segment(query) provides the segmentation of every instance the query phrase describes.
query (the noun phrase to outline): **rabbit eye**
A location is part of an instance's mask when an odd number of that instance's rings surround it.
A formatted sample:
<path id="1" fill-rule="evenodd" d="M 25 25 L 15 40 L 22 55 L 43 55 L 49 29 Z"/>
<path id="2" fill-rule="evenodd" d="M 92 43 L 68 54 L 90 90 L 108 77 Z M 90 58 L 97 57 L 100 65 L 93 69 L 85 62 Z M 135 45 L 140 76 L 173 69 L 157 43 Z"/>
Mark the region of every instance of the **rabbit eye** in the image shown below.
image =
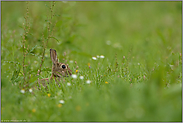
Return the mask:
<path id="1" fill-rule="evenodd" d="M 64 69 L 67 67 L 64 65 L 60 66 Z"/>

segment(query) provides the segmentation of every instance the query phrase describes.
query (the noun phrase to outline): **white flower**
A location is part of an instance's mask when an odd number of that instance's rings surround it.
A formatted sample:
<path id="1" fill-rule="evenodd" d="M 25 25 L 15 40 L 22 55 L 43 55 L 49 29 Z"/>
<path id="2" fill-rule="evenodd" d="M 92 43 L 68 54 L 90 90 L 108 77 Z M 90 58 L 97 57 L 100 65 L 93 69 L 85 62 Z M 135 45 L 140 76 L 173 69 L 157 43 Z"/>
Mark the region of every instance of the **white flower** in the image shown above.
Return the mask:
<path id="1" fill-rule="evenodd" d="M 97 58 L 96 57 L 92 57 L 93 60 L 97 60 Z"/>
<path id="2" fill-rule="evenodd" d="M 71 82 L 70 84 L 68 81 L 67 86 L 71 86 Z"/>
<path id="3" fill-rule="evenodd" d="M 105 42 L 107 43 L 105 44 L 110 45 L 111 43 L 111 41 L 109 40 Z"/>
<path id="4" fill-rule="evenodd" d="M 89 80 L 87 80 L 86 83 L 89 84 L 92 82 Z"/>
<path id="5" fill-rule="evenodd" d="M 39 62 L 35 61 L 34 61 L 35 64 Z"/>
<path id="6" fill-rule="evenodd" d="M 45 57 L 48 57 L 48 54 L 45 54 Z"/>
<path id="7" fill-rule="evenodd" d="M 19 92 L 24 93 L 25 93 L 25 90 L 23 89 Z"/>
<path id="8" fill-rule="evenodd" d="M 59 103 L 64 104 L 66 102 L 64 100 L 60 100 Z"/>
<path id="9" fill-rule="evenodd" d="M 99 58 L 99 55 L 97 55 L 97 58 Z"/>
<path id="10" fill-rule="evenodd" d="M 73 63 L 73 60 L 68 61 L 71 63 Z"/>
<path id="11" fill-rule="evenodd" d="M 77 75 L 76 74 L 72 74 L 72 78 L 76 79 L 77 77 Z"/>
<path id="12" fill-rule="evenodd" d="M 84 77 L 82 76 L 80 76 L 80 79 L 84 79 Z"/>
<path id="13" fill-rule="evenodd" d="M 100 58 L 104 58 L 103 54 L 102 56 L 101 54 Z"/>
<path id="14" fill-rule="evenodd" d="M 31 89 L 30 87 L 29 92 L 32 92 L 32 88 Z"/>

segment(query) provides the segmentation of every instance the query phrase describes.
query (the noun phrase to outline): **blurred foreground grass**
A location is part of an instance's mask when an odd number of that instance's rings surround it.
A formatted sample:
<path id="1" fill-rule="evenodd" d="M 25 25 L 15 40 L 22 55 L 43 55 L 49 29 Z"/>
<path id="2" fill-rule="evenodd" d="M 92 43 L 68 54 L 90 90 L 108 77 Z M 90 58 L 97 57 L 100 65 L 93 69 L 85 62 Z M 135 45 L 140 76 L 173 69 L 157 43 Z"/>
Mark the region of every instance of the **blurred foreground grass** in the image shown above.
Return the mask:
<path id="1" fill-rule="evenodd" d="M 41 60 L 41 55 L 44 45 L 43 40 L 47 39 L 47 25 L 51 12 L 49 8 L 50 2 L 13 2 L 1 2 L 2 12 L 1 35 L 1 121 L 58 121 L 154 121 L 182 121 L 182 51 L 181 42 L 182 2 L 83 2 L 61 2 L 56 2 L 53 9 L 52 28 L 51 26 L 52 36 L 48 42 L 41 74 L 37 77 L 37 73 Z M 49 49 L 52 48 L 57 50 L 59 61 L 67 60 L 69 66 L 77 76 L 77 78 L 65 78 L 65 82 L 61 82 L 61 88 L 53 83 L 49 85 L 48 90 L 31 90 L 35 93 L 33 94 L 28 91 L 22 91 L 24 84 L 22 65 L 23 56 L 22 49 L 22 37 L 25 30 L 23 24 L 26 24 L 24 17 L 27 13 L 28 15 L 29 30 L 25 44 L 27 51 L 25 62 L 26 66 L 26 79 L 29 84 L 35 83 L 38 78 L 45 78 L 51 76 L 51 60 L 49 54 Z M 97 60 L 91 59 L 95 56 Z M 81 75 L 85 79 L 80 79 Z M 31 89 L 30 85 L 27 89 Z M 27 4 L 28 6 L 28 13 L 27 12 Z M 102 54 L 104 58 L 100 57 Z"/>

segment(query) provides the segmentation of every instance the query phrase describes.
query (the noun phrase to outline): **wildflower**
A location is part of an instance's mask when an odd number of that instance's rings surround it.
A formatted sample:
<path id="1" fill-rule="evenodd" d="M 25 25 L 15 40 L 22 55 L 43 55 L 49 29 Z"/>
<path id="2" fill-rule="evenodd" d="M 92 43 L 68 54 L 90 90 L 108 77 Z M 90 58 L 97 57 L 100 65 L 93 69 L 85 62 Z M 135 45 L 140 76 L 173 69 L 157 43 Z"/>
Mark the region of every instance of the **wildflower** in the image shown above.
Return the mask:
<path id="1" fill-rule="evenodd" d="M 109 40 L 105 42 L 107 43 L 105 44 L 110 45 L 111 43 L 111 41 Z"/>
<path id="2" fill-rule="evenodd" d="M 97 58 L 96 57 L 92 57 L 93 60 L 97 60 Z"/>
<path id="3" fill-rule="evenodd" d="M 144 77 L 144 81 L 146 77 L 145 78 L 145 74 L 143 77 Z"/>
<path id="4" fill-rule="evenodd" d="M 76 73 L 80 72 L 78 71 L 80 70 L 76 70 Z"/>
<path id="5" fill-rule="evenodd" d="M 47 94 L 49 98 L 51 95 L 51 94 Z"/>
<path id="6" fill-rule="evenodd" d="M 89 106 L 89 103 L 87 101 L 86 106 Z"/>
<path id="7" fill-rule="evenodd" d="M 99 58 L 99 55 L 97 55 L 97 58 Z"/>
<path id="8" fill-rule="evenodd" d="M 23 89 L 19 92 L 24 93 L 25 93 L 25 90 Z"/>
<path id="9" fill-rule="evenodd" d="M 32 88 L 31 89 L 30 87 L 29 92 L 32 92 Z"/>
<path id="10" fill-rule="evenodd" d="M 64 56 L 66 56 L 66 52 L 64 52 Z"/>
<path id="11" fill-rule="evenodd" d="M 76 79 L 77 77 L 77 75 L 76 74 L 72 74 L 72 78 Z"/>
<path id="12" fill-rule="evenodd" d="M 123 56 L 123 59 L 125 59 L 125 56 Z"/>
<path id="13" fill-rule="evenodd" d="M 56 105 L 60 108 L 61 106 L 62 108 L 62 104 L 61 104 Z"/>
<path id="14" fill-rule="evenodd" d="M 92 82 L 89 80 L 87 80 L 86 83 L 89 84 Z"/>
<path id="15" fill-rule="evenodd" d="M 103 54 L 102 56 L 101 54 L 100 58 L 104 58 Z"/>
<path id="16" fill-rule="evenodd" d="M 81 110 L 81 108 L 78 104 L 78 106 L 76 106 L 76 110 L 79 111 Z"/>
<path id="17" fill-rule="evenodd" d="M 60 100 L 59 103 L 64 104 L 66 102 L 64 100 Z"/>
<path id="18" fill-rule="evenodd" d="M 90 67 L 90 63 L 86 64 Z"/>
<path id="19" fill-rule="evenodd" d="M 45 57 L 48 57 L 48 54 L 46 52 Z"/>
<path id="20" fill-rule="evenodd" d="M 84 77 L 82 76 L 80 76 L 80 79 L 84 79 Z"/>
<path id="21" fill-rule="evenodd" d="M 105 83 L 106 84 L 108 84 L 107 80 Z"/>
<path id="22" fill-rule="evenodd" d="M 36 109 L 32 109 L 32 112 L 35 113 L 36 111 Z"/>
<path id="23" fill-rule="evenodd" d="M 68 61 L 71 63 L 73 63 L 73 60 Z"/>
<path id="24" fill-rule="evenodd" d="M 67 86 L 71 86 L 71 82 L 70 84 L 68 81 Z"/>

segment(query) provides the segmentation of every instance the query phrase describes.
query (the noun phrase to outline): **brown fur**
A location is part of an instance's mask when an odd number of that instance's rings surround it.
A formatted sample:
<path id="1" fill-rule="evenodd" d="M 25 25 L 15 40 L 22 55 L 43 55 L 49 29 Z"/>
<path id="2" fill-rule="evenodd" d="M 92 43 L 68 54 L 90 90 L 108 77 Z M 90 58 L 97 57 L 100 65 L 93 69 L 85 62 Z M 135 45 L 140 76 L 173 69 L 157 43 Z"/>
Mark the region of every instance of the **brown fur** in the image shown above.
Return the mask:
<path id="1" fill-rule="evenodd" d="M 53 80 L 53 77 L 58 85 L 60 80 L 61 82 L 61 78 L 68 76 L 71 76 L 72 75 L 72 71 L 71 70 L 68 66 L 68 63 L 67 65 L 63 63 L 60 63 L 58 62 L 56 50 L 52 49 L 50 49 L 50 56 L 53 64 L 52 65 L 52 73 L 50 78 L 45 78 L 40 80 L 38 79 L 39 86 L 41 83 L 45 88 L 48 83 L 49 85 L 49 82 Z"/>

